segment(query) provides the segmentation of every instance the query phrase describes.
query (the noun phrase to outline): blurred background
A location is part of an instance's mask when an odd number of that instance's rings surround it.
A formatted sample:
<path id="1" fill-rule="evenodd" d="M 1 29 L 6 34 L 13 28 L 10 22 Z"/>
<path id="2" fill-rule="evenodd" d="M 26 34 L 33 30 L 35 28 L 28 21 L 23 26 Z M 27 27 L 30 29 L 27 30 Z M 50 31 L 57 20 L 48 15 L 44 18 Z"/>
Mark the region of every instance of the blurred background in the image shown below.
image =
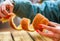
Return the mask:
<path id="1" fill-rule="evenodd" d="M 44 1 L 58 1 L 56 0 L 29 0 L 33 3 L 42 3 Z"/>

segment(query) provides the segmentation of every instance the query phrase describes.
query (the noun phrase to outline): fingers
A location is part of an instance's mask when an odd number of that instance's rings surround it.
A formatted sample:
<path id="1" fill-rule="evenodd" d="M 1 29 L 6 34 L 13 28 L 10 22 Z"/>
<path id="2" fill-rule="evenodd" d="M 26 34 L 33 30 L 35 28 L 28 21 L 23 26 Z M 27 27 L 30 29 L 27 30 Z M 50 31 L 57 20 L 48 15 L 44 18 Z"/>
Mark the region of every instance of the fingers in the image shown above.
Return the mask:
<path id="1" fill-rule="evenodd" d="M 10 15 L 8 14 L 13 12 L 13 5 L 10 1 L 6 0 L 6 1 L 2 3 L 0 7 L 1 7 L 2 10 L 0 11 L 5 15 Z"/>
<path id="2" fill-rule="evenodd" d="M 49 24 L 49 26 L 55 27 L 56 26 L 55 23 L 50 21 Z"/>
<path id="3" fill-rule="evenodd" d="M 55 33 L 59 33 L 57 32 L 58 30 L 56 28 L 48 26 L 41 24 L 38 26 L 41 27 L 50 31 L 51 31 Z"/>
<path id="4" fill-rule="evenodd" d="M 60 25 L 60 24 L 53 22 L 50 21 L 49 24 L 49 26 L 56 27 L 58 25 Z"/>
<path id="5" fill-rule="evenodd" d="M 41 30 L 36 30 L 38 33 L 42 35 L 50 38 L 54 38 L 54 34 L 50 33 L 46 33 L 39 31 Z"/>
<path id="6" fill-rule="evenodd" d="M 6 11 L 6 7 L 7 6 L 3 5 L 1 7 L 2 10 L 1 11 L 4 15 L 8 15 L 9 14 L 7 10 Z"/>
<path id="7" fill-rule="evenodd" d="M 6 5 L 7 3 L 6 7 L 7 5 L 7 10 L 8 8 L 10 13 L 13 12 L 13 8 L 14 8 L 13 4 L 8 0 L 5 1 L 7 1 Z"/>
<path id="8" fill-rule="evenodd" d="M 6 16 L 4 15 L 3 15 L 0 11 L 0 18 L 2 18 Z"/>
<path id="9" fill-rule="evenodd" d="M 6 6 L 10 14 L 11 13 L 13 12 L 13 6 L 8 5 Z"/>
<path id="10" fill-rule="evenodd" d="M 11 14 L 6 10 L 5 4 L 4 6 L 3 4 L 0 8 L 0 18 L 4 18 L 9 15 Z M 11 13 L 12 13 L 12 12 L 11 11 Z"/>
<path id="11" fill-rule="evenodd" d="M 12 15 L 11 14 L 13 11 L 13 7 L 12 3 L 8 0 L 5 1 L 0 4 L 0 18 L 4 18 L 8 18 L 8 15 Z M 7 17 L 6 17 L 6 16 L 7 16 Z"/>
<path id="12" fill-rule="evenodd" d="M 5 17 L 5 16 L 1 11 L 1 6 L 0 8 L 0 18 Z"/>
<path id="13" fill-rule="evenodd" d="M 60 40 L 54 39 L 54 41 L 58 41 Z"/>
<path id="14" fill-rule="evenodd" d="M 13 6 L 11 6 L 10 9 L 10 13 L 14 12 L 13 11 Z"/>

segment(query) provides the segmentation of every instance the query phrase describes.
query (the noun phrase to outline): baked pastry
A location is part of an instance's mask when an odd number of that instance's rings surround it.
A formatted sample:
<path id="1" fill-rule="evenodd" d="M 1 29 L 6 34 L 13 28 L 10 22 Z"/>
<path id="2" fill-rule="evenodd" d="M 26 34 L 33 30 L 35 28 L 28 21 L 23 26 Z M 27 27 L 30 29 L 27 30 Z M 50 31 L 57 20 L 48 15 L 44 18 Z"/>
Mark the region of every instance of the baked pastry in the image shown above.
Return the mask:
<path id="1" fill-rule="evenodd" d="M 32 25 L 31 23 L 30 25 L 31 20 L 27 18 L 22 18 L 21 22 L 20 20 L 21 23 L 20 23 L 23 30 L 29 31 L 33 31 L 31 32 L 35 31 Z"/>
<path id="2" fill-rule="evenodd" d="M 14 29 L 17 30 L 21 30 L 21 28 L 22 30 L 21 25 L 16 26 L 15 22 L 14 24 L 14 19 L 16 16 L 17 15 L 12 15 L 14 16 L 10 17 L 9 22 L 10 26 Z"/>
<path id="3" fill-rule="evenodd" d="M 2 18 L 0 18 L 0 21 L 3 23 L 8 22 L 9 18 L 13 16 L 15 14 L 12 13 L 8 13 L 10 14 Z"/>
<path id="4" fill-rule="evenodd" d="M 41 30 L 38 26 L 39 24 L 43 24 L 48 25 L 49 21 L 48 19 L 39 13 L 40 14 L 37 14 L 33 20 L 32 24 L 35 30 L 40 29 Z"/>
<path id="5" fill-rule="evenodd" d="M 19 26 L 16 26 L 13 20 L 15 17 L 16 16 L 11 17 L 9 21 L 10 26 L 16 30 L 21 30 L 22 29 L 28 31 L 36 31 L 34 30 L 38 29 L 42 31 L 43 29 L 38 27 L 39 24 L 43 24 L 48 25 L 49 21 L 47 18 L 40 14 L 37 14 L 33 20 L 32 24 L 30 24 L 30 22 L 31 20 L 27 18 L 22 18 L 20 22 Z"/>
<path id="6" fill-rule="evenodd" d="M 30 30 L 28 28 L 30 24 L 30 19 L 26 18 L 22 18 L 21 22 L 20 20 L 21 24 L 20 22 L 22 29 L 26 30 Z"/>

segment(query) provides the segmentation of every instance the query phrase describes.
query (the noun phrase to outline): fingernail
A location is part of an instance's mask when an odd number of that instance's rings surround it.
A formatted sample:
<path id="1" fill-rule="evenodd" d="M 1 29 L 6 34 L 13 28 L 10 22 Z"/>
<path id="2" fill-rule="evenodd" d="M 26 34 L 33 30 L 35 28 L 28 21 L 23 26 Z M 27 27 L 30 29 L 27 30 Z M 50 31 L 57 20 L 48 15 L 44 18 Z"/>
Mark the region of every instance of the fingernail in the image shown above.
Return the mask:
<path id="1" fill-rule="evenodd" d="M 40 31 L 43 31 L 43 26 L 44 25 L 40 24 L 39 23 L 38 28 Z"/>
<path id="2" fill-rule="evenodd" d="M 37 32 L 39 31 L 37 30 L 36 30 Z"/>
<path id="3" fill-rule="evenodd" d="M 37 30 L 35 31 L 39 33 L 39 30 Z"/>

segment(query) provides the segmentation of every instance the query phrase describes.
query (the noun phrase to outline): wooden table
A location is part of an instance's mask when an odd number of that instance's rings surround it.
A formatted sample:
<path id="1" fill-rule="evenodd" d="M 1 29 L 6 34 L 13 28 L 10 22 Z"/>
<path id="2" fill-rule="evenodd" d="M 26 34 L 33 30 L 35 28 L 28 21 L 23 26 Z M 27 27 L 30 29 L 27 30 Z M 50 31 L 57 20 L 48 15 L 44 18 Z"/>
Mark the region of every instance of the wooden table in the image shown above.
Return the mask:
<path id="1" fill-rule="evenodd" d="M 0 41 L 52 41 L 52 40 L 43 36 L 38 34 L 35 30 L 35 32 L 30 32 L 22 30 L 21 31 L 17 31 L 10 28 L 5 29 L 7 28 L 0 30 Z"/>
<path id="2" fill-rule="evenodd" d="M 0 41 L 52 41 L 52 40 L 43 36 L 39 34 L 35 31 L 36 32 L 30 32 L 22 30 L 21 31 L 17 31 L 13 29 L 10 27 L 3 27 L 5 28 L 0 28 Z"/>

